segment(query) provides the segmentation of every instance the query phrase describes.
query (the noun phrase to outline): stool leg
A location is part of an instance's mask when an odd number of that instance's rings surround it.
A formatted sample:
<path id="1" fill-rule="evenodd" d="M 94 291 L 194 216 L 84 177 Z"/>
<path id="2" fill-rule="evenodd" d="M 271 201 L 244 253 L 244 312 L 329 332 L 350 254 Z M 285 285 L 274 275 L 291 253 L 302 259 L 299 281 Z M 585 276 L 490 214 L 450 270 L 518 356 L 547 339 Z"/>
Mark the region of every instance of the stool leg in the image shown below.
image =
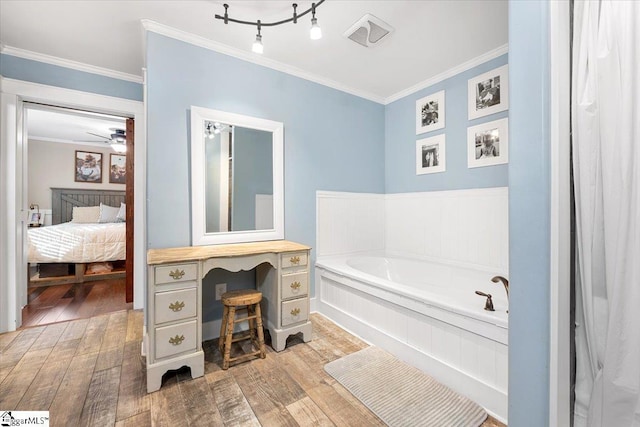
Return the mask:
<path id="1" fill-rule="evenodd" d="M 254 319 L 249 319 L 248 322 L 250 337 L 251 346 L 253 346 L 256 342 L 256 320 Z M 248 305 L 247 308 L 247 313 L 248 317 L 254 316 L 255 314 L 254 305 Z"/>
<path id="2" fill-rule="evenodd" d="M 231 306 L 229 309 L 226 330 L 224 351 L 223 362 L 223 370 L 227 370 L 229 366 L 229 362 L 231 350 L 233 331 L 234 327 L 235 315 L 235 307 Z"/>
<path id="3" fill-rule="evenodd" d="M 255 306 L 256 319 L 258 339 L 260 354 L 260 358 L 266 358 L 266 353 L 264 341 L 264 336 L 262 320 L 260 303 L 257 303 Z"/>
<path id="4" fill-rule="evenodd" d="M 223 352 L 224 350 L 224 342 L 226 338 L 226 325 L 228 317 L 228 308 L 227 306 L 223 306 L 223 315 L 221 323 L 219 338 L 219 350 L 222 356 L 224 356 Z"/>

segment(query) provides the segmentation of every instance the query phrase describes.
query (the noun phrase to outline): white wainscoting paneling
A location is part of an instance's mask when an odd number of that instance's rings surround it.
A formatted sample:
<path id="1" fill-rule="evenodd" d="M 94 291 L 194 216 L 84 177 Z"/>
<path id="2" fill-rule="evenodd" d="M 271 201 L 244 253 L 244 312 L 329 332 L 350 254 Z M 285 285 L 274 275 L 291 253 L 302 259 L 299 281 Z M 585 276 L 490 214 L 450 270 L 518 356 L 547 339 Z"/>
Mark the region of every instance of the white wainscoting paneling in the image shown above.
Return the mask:
<path id="1" fill-rule="evenodd" d="M 508 349 L 506 345 L 368 294 L 331 278 L 340 276 L 327 274 L 320 268 L 316 268 L 316 283 L 320 288 L 319 308 L 321 313 L 341 326 L 367 341 L 392 353 L 406 362 L 422 370 L 447 386 L 480 404 L 492 415 L 502 422 L 507 421 L 507 384 L 508 370 L 507 355 Z"/>
<path id="2" fill-rule="evenodd" d="M 508 276 L 508 187 L 379 195 L 373 194 L 317 192 L 317 258 L 363 252 L 379 252 L 383 254 L 483 269 Z M 378 296 L 343 276 L 316 267 L 317 305 L 321 313 L 362 338 L 395 354 L 400 358 L 428 373 L 438 380 L 482 405 L 494 416 L 503 422 L 507 420 L 508 347 L 505 341 L 477 334 L 455 322 L 447 322 Z"/>
<path id="3" fill-rule="evenodd" d="M 384 250 L 384 233 L 385 196 L 381 194 L 352 193 L 338 192 L 318 191 L 316 196 L 317 208 L 316 252 L 318 257 Z"/>
<path id="4" fill-rule="evenodd" d="M 465 266 L 485 268 L 507 275 L 508 271 L 508 187 L 396 194 L 376 194 L 317 191 L 317 238 L 316 247 L 318 257 L 377 251 L 396 256 L 423 259 Z"/>
<path id="5" fill-rule="evenodd" d="M 255 229 L 258 230 L 270 229 L 274 227 L 273 206 L 273 195 L 267 194 L 255 194 L 255 209 L 256 213 L 255 218 Z"/>
<path id="6" fill-rule="evenodd" d="M 388 194 L 385 198 L 385 252 L 390 255 L 412 258 L 421 258 L 460 265 L 494 269 L 505 275 L 508 270 L 508 187 L 414 193 Z"/>

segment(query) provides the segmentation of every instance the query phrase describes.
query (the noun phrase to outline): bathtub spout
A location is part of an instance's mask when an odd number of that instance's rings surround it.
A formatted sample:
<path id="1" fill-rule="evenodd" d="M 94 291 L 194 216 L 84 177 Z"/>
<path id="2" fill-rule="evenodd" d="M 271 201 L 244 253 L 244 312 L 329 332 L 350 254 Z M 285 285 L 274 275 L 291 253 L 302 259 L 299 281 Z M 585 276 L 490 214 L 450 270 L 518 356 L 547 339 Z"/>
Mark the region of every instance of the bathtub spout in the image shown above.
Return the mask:
<path id="1" fill-rule="evenodd" d="M 491 280 L 492 282 L 497 283 L 502 282 L 503 285 L 505 289 L 507 296 L 508 301 L 509 299 L 509 283 L 508 279 L 507 279 L 502 276 L 494 276 Z"/>

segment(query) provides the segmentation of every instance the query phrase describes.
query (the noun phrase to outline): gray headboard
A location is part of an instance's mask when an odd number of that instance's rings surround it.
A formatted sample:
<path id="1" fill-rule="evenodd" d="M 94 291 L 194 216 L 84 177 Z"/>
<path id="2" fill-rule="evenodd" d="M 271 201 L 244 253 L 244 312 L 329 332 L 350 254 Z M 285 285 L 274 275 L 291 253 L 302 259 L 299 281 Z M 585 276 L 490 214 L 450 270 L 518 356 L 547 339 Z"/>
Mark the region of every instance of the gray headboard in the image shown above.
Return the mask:
<path id="1" fill-rule="evenodd" d="M 114 207 L 119 207 L 121 202 L 125 202 L 125 191 L 110 190 L 80 189 L 51 188 L 52 192 L 52 223 L 53 225 L 71 221 L 73 206 L 79 206 L 83 207 L 92 206 L 98 206 L 102 203 Z"/>

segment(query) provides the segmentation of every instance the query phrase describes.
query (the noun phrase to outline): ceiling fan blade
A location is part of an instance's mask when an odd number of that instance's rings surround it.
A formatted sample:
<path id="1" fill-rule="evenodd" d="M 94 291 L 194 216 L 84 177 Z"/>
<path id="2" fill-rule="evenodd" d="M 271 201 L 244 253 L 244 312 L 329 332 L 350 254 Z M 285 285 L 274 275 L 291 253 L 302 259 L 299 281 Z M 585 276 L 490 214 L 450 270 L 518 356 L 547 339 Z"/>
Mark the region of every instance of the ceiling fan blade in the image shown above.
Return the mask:
<path id="1" fill-rule="evenodd" d="M 108 139 L 104 141 L 88 140 L 73 140 L 74 143 L 92 143 L 96 144 L 99 143 L 110 144 L 112 140 Z"/>
<path id="2" fill-rule="evenodd" d="M 90 132 L 86 132 L 89 134 L 97 137 L 102 138 L 106 140 L 110 140 L 112 139 L 98 134 L 97 134 Z"/>

